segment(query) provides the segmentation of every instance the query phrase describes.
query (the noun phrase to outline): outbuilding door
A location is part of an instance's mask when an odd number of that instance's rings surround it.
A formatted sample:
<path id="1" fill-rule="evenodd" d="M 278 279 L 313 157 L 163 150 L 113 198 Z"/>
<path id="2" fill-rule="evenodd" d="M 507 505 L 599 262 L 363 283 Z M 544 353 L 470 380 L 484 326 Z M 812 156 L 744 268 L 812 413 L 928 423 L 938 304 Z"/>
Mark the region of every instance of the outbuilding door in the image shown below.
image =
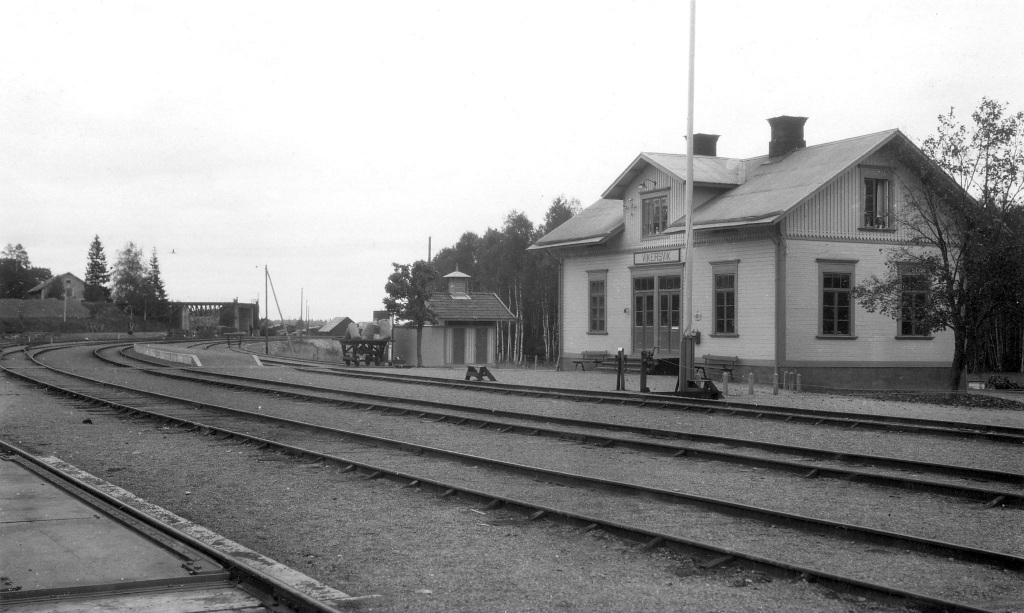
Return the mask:
<path id="1" fill-rule="evenodd" d="M 452 329 L 452 363 L 456 365 L 466 364 L 466 328 L 457 327 Z"/>

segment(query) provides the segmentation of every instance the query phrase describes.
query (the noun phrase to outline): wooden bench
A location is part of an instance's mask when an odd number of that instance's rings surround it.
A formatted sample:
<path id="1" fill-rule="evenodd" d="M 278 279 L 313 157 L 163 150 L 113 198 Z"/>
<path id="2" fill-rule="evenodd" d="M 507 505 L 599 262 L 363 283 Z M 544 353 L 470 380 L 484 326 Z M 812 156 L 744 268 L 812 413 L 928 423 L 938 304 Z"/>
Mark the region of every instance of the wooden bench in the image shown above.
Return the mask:
<path id="1" fill-rule="evenodd" d="M 583 351 L 580 357 L 573 360 L 575 371 L 577 367 L 582 367 L 586 372 L 585 363 L 589 362 L 593 362 L 595 368 L 610 357 L 608 351 Z"/>
<path id="2" fill-rule="evenodd" d="M 467 365 L 467 370 L 465 380 L 470 380 L 473 376 L 478 381 L 483 381 L 485 376 L 489 381 L 496 381 L 496 378 L 492 375 L 487 367 L 483 365 L 476 366 L 474 365 Z"/>
<path id="3" fill-rule="evenodd" d="M 735 356 L 721 356 L 706 354 L 701 357 L 704 361 L 704 365 L 695 365 L 693 369 L 702 371 L 702 378 L 707 379 L 706 368 L 712 368 L 727 373 L 732 377 L 733 370 L 739 358 Z"/>

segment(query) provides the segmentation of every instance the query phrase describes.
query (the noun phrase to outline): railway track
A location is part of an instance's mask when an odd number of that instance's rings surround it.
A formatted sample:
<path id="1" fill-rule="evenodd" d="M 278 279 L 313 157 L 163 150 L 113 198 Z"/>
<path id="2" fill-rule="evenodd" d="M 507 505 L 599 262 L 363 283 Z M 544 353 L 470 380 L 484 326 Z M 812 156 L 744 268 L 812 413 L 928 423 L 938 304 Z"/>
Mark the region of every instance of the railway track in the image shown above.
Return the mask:
<path id="1" fill-rule="evenodd" d="M 957 602 L 907 588 L 911 576 L 887 583 L 858 578 L 858 572 L 871 577 L 870 567 L 885 568 L 886 559 L 927 557 L 935 565 L 953 557 L 959 574 L 963 563 L 970 563 L 989 593 L 1018 587 L 1021 557 L 875 529 L 854 526 L 676 492 L 666 488 L 586 475 L 433 447 L 413 441 L 329 428 L 322 424 L 287 422 L 262 412 L 242 411 L 231 407 L 197 409 L 195 399 L 161 399 L 122 387 L 114 393 L 116 400 L 103 397 L 111 393 L 110 385 L 79 380 L 73 393 L 108 403 L 122 411 L 141 413 L 202 432 L 342 464 L 373 478 L 389 477 L 407 484 L 429 485 L 450 495 L 473 496 L 483 500 L 525 508 L 633 536 L 653 548 L 660 545 L 701 549 L 709 555 L 723 555 L 772 568 L 778 572 L 800 572 L 832 582 L 954 610 L 985 610 L 983 603 Z M 827 551 L 836 548 L 857 551 L 857 560 L 840 573 L 801 563 L 801 550 Z M 730 547 L 693 538 L 690 525 L 712 526 L 711 531 L 727 535 L 740 546 Z M 66 381 L 67 375 L 39 369 L 38 364 L 9 367 L 41 378 L 54 377 Z M 238 405 L 252 404 L 253 392 L 237 392 Z M 474 428 L 487 436 L 482 447 L 494 447 L 496 433 Z M 748 544 L 759 539 L 775 544 L 762 552 Z M 986 566 L 1012 571 L 984 579 Z M 618 505 L 629 510 L 607 509 L 609 491 Z M 416 425 L 429 424 L 435 433 L 441 422 L 426 422 L 420 417 Z M 775 559 L 780 542 L 788 549 L 782 559 Z M 684 511 L 683 525 L 678 516 L 682 506 L 693 507 Z M 583 447 L 609 452 L 614 450 L 596 446 Z M 571 500 L 566 500 L 566 488 L 572 488 Z M 605 515 L 594 515 L 594 509 L 604 509 Z"/>
<path id="2" fill-rule="evenodd" d="M 830 478 L 908 490 L 926 491 L 984 502 L 986 506 L 1003 505 L 1024 506 L 1024 474 L 954 465 L 906 460 L 899 458 L 773 443 L 741 438 L 709 435 L 688 431 L 661 429 L 504 410 L 466 405 L 351 391 L 230 374 L 193 370 L 175 370 L 152 370 L 151 374 L 174 379 L 323 403 L 340 408 L 379 412 L 383 415 L 425 418 L 469 428 L 488 428 L 511 434 L 549 437 L 678 457 L 719 461 L 798 474 L 808 478 Z M 128 366 L 138 357 L 125 356 L 122 349 L 120 358 L 96 356 L 113 364 Z M 980 482 L 1010 485 L 1015 489 L 977 486 Z M 910 477 L 906 473 L 931 475 L 947 481 Z M 760 455 L 733 451 L 739 448 L 767 452 Z M 701 446 L 671 442 L 680 441 L 705 444 Z M 803 461 L 786 460 L 794 456 L 800 457 Z"/>
<path id="3" fill-rule="evenodd" d="M 541 398 L 564 398 L 583 402 L 614 403 L 619 405 L 725 415 L 760 420 L 778 420 L 788 423 L 800 423 L 847 428 L 870 429 L 891 432 L 918 433 L 957 438 L 972 437 L 1003 442 L 1024 444 L 1024 428 L 941 420 L 931 420 L 851 412 L 847 413 L 726 401 L 683 398 L 654 394 L 557 389 L 515 384 L 466 381 L 403 374 L 397 375 L 317 363 L 310 360 L 260 356 L 260 360 L 267 365 L 283 365 L 318 373 L 328 373 L 335 376 L 368 379 L 395 383 L 438 386 L 456 389 L 485 390 L 497 394 Z"/>

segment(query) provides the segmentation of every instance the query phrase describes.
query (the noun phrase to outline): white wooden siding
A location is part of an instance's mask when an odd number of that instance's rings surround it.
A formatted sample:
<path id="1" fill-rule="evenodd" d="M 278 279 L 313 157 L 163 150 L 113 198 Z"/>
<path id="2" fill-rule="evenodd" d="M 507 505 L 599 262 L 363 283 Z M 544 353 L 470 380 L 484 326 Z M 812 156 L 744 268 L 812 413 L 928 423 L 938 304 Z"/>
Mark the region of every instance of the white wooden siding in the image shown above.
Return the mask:
<path id="1" fill-rule="evenodd" d="M 587 350 L 595 351 L 606 350 L 613 354 L 619 346 L 629 351 L 631 334 L 630 313 L 624 311 L 629 308 L 631 300 L 631 279 L 629 267 L 632 263 L 632 253 L 604 253 L 566 259 L 564 267 L 564 328 L 563 353 L 577 354 Z M 589 323 L 589 286 L 588 271 L 607 270 L 605 314 L 606 318 L 606 334 L 588 333 Z"/>
<path id="2" fill-rule="evenodd" d="M 893 209 L 895 215 L 902 209 L 906 200 L 906 187 L 916 180 L 890 155 L 880 151 L 868 158 L 861 164 L 852 168 L 824 186 L 798 206 L 781 222 L 783 235 L 804 238 L 831 238 L 872 242 L 887 242 L 906 239 L 905 231 L 890 232 L 861 230 L 863 215 L 861 196 L 860 166 L 868 166 L 890 168 L 894 170 L 894 183 L 892 187 Z"/>
<path id="3" fill-rule="evenodd" d="M 624 217 L 625 227 L 624 232 L 625 244 L 637 250 L 660 248 L 670 245 L 682 245 L 685 239 L 684 233 L 662 234 L 646 237 L 642 237 L 642 222 L 643 218 L 642 203 L 643 199 L 664 194 L 668 196 L 668 223 L 673 223 L 685 214 L 685 182 L 653 166 L 648 167 L 629 185 L 624 194 Z M 697 208 L 722 191 L 698 186 L 694 188 L 694 207 Z M 645 180 L 655 181 L 656 188 L 650 192 L 640 193 L 636 187 Z"/>
<path id="4" fill-rule="evenodd" d="M 700 313 L 700 321 L 694 320 L 694 329 L 701 332 L 701 344 L 694 349 L 697 356 L 708 354 L 738 356 L 743 361 L 774 361 L 775 341 L 775 245 L 769 238 L 755 240 L 713 243 L 699 246 L 695 250 L 693 305 L 695 315 Z M 711 262 L 739 260 L 737 268 L 737 337 L 711 337 L 714 330 L 713 280 Z"/>
<path id="5" fill-rule="evenodd" d="M 951 332 L 938 332 L 933 340 L 896 340 L 898 321 L 884 315 L 869 313 L 858 305 L 854 306 L 854 340 L 817 338 L 820 306 L 818 274 L 818 259 L 844 260 L 857 260 L 853 282 L 858 284 L 872 275 L 882 276 L 886 272 L 884 260 L 877 245 L 826 241 L 788 240 L 786 246 L 787 281 L 786 294 L 786 362 L 795 362 L 896 362 L 912 364 L 946 364 L 952 359 L 953 339 Z"/>

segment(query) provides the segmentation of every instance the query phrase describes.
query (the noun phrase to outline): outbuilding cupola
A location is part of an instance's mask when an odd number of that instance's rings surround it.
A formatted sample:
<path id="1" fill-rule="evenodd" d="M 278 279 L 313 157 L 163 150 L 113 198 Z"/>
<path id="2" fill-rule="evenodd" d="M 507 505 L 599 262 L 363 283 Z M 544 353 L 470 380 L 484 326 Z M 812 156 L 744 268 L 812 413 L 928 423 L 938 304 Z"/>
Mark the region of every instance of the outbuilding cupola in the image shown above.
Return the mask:
<path id="1" fill-rule="evenodd" d="M 457 270 L 443 277 L 448 280 L 448 290 L 451 297 L 455 299 L 469 299 L 469 280 L 471 276 Z"/>

